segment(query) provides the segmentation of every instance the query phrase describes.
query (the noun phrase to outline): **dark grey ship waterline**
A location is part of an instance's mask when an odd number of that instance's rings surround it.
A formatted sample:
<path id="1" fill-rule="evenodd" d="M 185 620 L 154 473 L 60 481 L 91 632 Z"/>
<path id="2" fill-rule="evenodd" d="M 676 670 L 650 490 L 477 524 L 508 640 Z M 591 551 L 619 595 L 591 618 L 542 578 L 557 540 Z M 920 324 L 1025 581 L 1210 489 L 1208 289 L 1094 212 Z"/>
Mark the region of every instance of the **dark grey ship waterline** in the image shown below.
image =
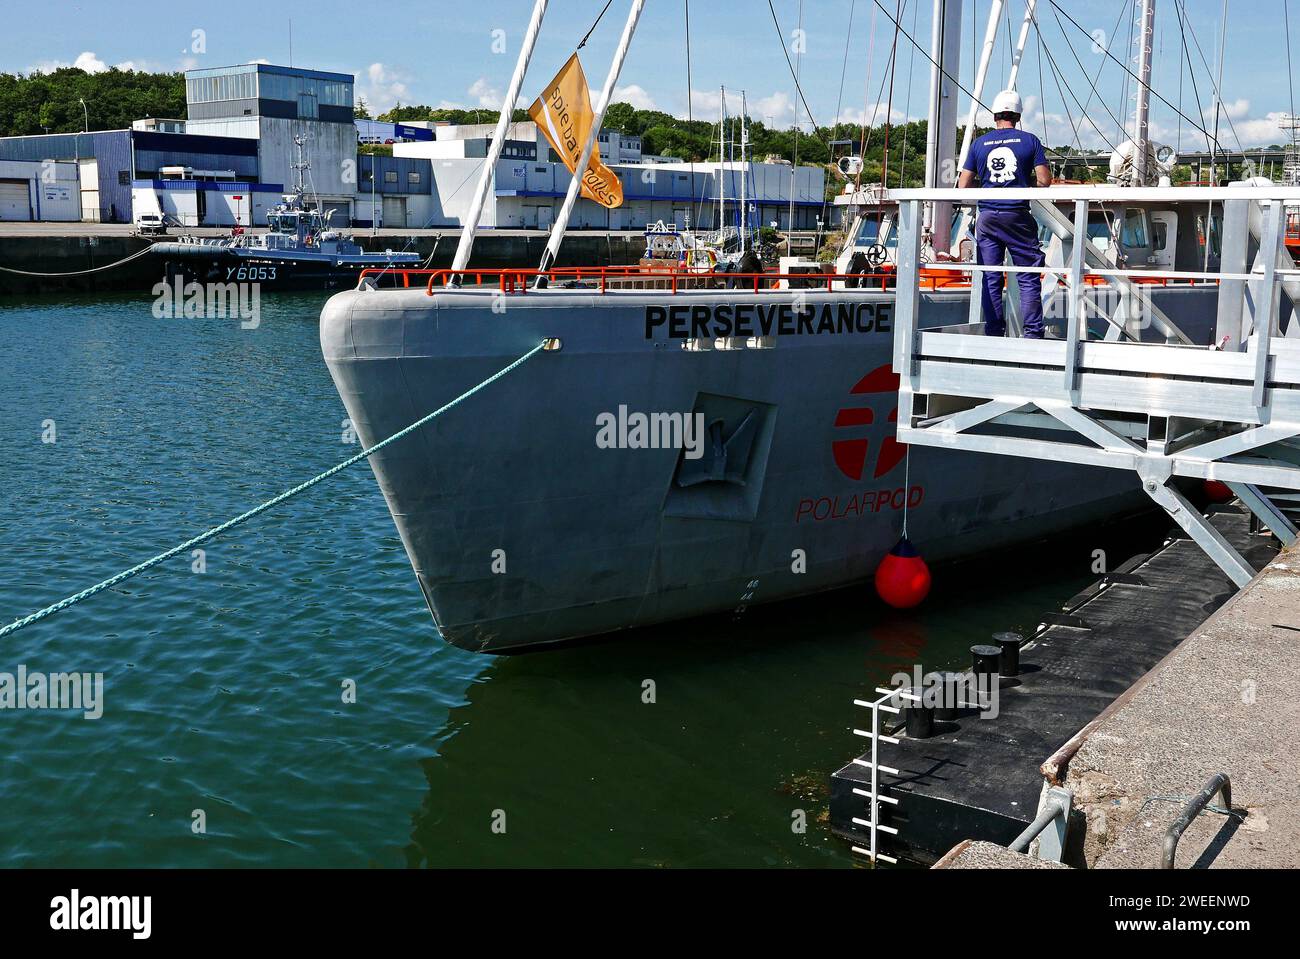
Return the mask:
<path id="1" fill-rule="evenodd" d="M 462 407 L 372 458 L 372 466 L 438 627 L 446 640 L 468 649 L 497 652 L 763 603 L 840 587 L 868 578 L 901 534 L 904 502 L 910 503 L 909 535 L 930 561 L 945 561 L 1037 538 L 1141 508 L 1147 501 L 1129 474 L 1069 465 L 918 448 L 907 463 L 893 442 L 892 291 L 604 293 L 556 289 L 509 295 L 483 290 L 428 292 L 415 288 L 348 291 L 331 297 L 321 317 L 321 347 L 340 395 L 363 441 L 371 445 L 418 419 L 551 336 L 561 349 L 541 353 Z M 597 417 L 621 408 L 643 412 L 700 412 L 713 429 L 702 460 L 686 461 L 677 449 L 606 449 L 596 444 Z M 1154 302 L 1197 342 L 1206 342 L 1214 321 L 1215 289 L 1151 288 Z M 924 327 L 966 322 L 968 290 L 926 294 L 920 313 Z M 714 335 L 736 332 L 731 349 L 715 349 Z"/>

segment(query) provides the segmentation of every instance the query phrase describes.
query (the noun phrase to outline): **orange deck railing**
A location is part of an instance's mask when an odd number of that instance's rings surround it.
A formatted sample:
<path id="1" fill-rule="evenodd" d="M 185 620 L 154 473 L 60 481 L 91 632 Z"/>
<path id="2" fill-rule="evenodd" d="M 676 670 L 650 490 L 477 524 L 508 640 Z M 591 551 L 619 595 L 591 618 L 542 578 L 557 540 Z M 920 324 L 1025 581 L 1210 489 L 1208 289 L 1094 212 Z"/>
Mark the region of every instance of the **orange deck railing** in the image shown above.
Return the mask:
<path id="1" fill-rule="evenodd" d="M 599 294 L 623 288 L 617 281 L 636 280 L 668 281 L 663 291 L 677 292 L 717 287 L 712 284 L 722 284 L 733 290 L 760 292 L 773 290 L 780 281 L 785 281 L 785 288 L 833 290 L 836 281 L 857 281 L 865 289 L 886 289 L 892 286 L 893 268 L 862 274 L 761 272 L 757 273 L 705 272 L 649 269 L 637 266 L 604 266 L 600 267 L 560 267 L 543 271 L 521 268 L 470 269 L 455 271 L 448 269 L 402 269 L 372 268 L 361 271 L 359 281 L 369 277 L 391 281 L 388 286 L 404 288 L 424 288 L 431 296 L 437 289 L 451 286 L 453 277 L 459 276 L 464 286 L 493 287 L 508 294 L 526 294 L 537 277 L 545 277 L 549 284 L 568 282 L 590 283 Z M 929 279 L 929 289 L 943 288 L 954 284 L 943 276 L 937 275 Z"/>
<path id="2" fill-rule="evenodd" d="M 506 294 L 523 295 L 538 277 L 546 276 L 549 284 L 576 282 L 593 284 L 587 288 L 603 294 L 612 290 L 630 291 L 619 280 L 650 280 L 667 281 L 667 286 L 654 288 L 661 293 L 724 288 L 754 293 L 796 289 L 833 291 L 837 281 L 857 281 L 860 290 L 893 288 L 894 270 L 888 266 L 874 272 L 861 274 L 765 272 L 761 273 L 695 272 L 649 269 L 637 266 L 606 266 L 602 267 L 561 267 L 543 271 L 524 268 L 469 269 L 458 271 L 443 269 L 370 268 L 361 271 L 359 281 L 371 277 L 389 281 L 386 286 L 394 288 L 424 288 L 428 295 L 451 286 L 453 277 L 459 276 L 464 287 L 493 287 Z M 920 271 L 920 288 L 931 291 L 970 288 L 969 276 L 951 269 L 927 268 Z M 1217 280 L 1175 279 L 1137 274 L 1130 277 L 1134 283 L 1166 286 L 1216 284 Z M 1105 276 L 1085 275 L 1084 283 L 1089 286 L 1105 285 L 1108 281 Z M 782 288 L 776 284 L 786 281 Z"/>

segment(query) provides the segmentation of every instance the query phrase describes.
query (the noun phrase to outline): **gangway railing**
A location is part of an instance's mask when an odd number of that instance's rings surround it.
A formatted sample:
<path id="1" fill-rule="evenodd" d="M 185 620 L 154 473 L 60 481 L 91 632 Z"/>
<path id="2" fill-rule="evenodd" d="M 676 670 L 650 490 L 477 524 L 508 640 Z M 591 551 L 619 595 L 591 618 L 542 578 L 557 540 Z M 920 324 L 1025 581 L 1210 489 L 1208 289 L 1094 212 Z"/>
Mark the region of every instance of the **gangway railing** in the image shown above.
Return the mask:
<path id="1" fill-rule="evenodd" d="M 1132 188 L 1083 186 L 1045 189 L 911 189 L 890 191 L 900 207 L 894 369 L 900 374 L 898 440 L 902 443 L 1069 462 L 1135 471 L 1144 491 L 1194 539 L 1239 587 L 1253 578 L 1255 571 L 1185 496 L 1179 482 L 1190 478 L 1223 481 L 1285 545 L 1296 541 L 1296 528 L 1265 490 L 1300 490 L 1300 316 L 1292 314 L 1284 336 L 1280 324 L 1283 287 L 1294 290 L 1299 273 L 1284 246 L 1284 206 L 1300 202 L 1300 188 L 1254 185 L 1210 188 Z M 938 200 L 967 205 L 991 198 L 1031 201 L 1041 221 L 1062 217 L 1062 203 L 1072 212 L 1065 262 L 1046 268 L 922 261 L 921 205 Z M 1223 209 L 1225 221 L 1261 224 L 1256 235 L 1244 227 L 1223 231 L 1220 271 L 1100 266 L 1086 229 L 1093 204 L 1135 204 L 1147 206 L 1190 204 Z M 926 327 L 922 273 L 1037 272 L 1064 276 L 1064 336 L 1039 340 L 987 337 L 980 326 Z M 1098 276 L 1129 284 L 1134 280 L 1208 281 L 1196 292 L 1171 297 L 1161 310 L 1123 319 L 1128 339 L 1090 336 L 1088 318 Z M 1147 282 L 1140 295 L 1151 298 L 1158 288 Z M 1178 296 L 1212 297 L 1210 305 Z M 1198 317 L 1204 328 L 1189 335 Z"/>

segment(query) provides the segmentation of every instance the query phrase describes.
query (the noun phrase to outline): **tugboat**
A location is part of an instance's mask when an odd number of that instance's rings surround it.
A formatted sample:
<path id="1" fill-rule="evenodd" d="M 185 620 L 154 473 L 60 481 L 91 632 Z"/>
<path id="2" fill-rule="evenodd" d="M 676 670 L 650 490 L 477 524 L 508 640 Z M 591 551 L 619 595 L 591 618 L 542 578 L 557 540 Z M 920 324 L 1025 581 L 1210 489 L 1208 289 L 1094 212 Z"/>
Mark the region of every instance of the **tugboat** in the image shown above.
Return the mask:
<path id="1" fill-rule="evenodd" d="M 309 203 L 304 180 L 309 166 L 303 151 L 304 139 L 297 135 L 298 161 L 293 165 L 297 173 L 295 190 L 267 213 L 268 233 L 256 235 L 246 234 L 238 225 L 230 237 L 213 238 L 182 235 L 176 242 L 154 243 L 153 254 L 164 258 L 166 279 L 173 283 L 178 276 L 182 282 L 256 282 L 271 290 L 340 289 L 355 287 L 363 270 L 418 267 L 422 259 L 419 253 L 402 251 L 366 252 L 350 237 L 330 226 L 333 211 L 320 212 L 318 203 Z"/>

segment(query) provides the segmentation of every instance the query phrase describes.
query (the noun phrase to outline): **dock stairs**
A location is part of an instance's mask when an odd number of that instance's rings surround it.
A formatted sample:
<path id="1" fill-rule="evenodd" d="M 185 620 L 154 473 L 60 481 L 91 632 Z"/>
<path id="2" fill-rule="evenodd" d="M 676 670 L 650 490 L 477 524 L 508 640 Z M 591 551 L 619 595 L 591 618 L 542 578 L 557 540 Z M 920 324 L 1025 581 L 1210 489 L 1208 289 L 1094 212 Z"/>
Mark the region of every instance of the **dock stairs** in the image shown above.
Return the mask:
<path id="1" fill-rule="evenodd" d="M 1226 484 L 1261 524 L 1287 546 L 1295 542 L 1300 511 L 1300 322 L 1292 315 L 1291 294 L 1300 290 L 1300 274 L 1283 245 L 1286 205 L 1300 204 L 1300 189 L 1269 184 L 1205 188 L 1052 187 L 1051 202 L 1042 201 L 1044 190 L 998 190 L 999 198 L 1031 200 L 1038 220 L 1059 240 L 1060 262 L 1045 269 L 922 261 L 921 205 L 934 201 L 975 202 L 985 190 L 922 189 L 890 191 L 899 204 L 898 288 L 894 368 L 900 374 L 898 438 L 901 443 L 1070 462 L 1132 471 L 1143 490 L 1195 540 L 1239 588 L 1257 573 L 1183 495 L 1187 482 L 1215 480 Z M 1223 210 L 1220 271 L 1198 272 L 1110 267 L 1087 236 L 1089 209 L 1105 203 L 1188 203 L 1194 200 Z M 1064 338 L 1037 340 L 986 337 L 978 325 L 979 296 L 971 295 L 971 322 L 957 327 L 920 329 L 921 270 L 971 273 L 1036 271 L 1058 276 L 1044 285 L 1048 296 L 1065 296 Z M 1195 343 L 1183 330 L 1173 309 L 1157 309 L 1148 290 L 1159 286 L 1218 286 L 1214 342 Z M 1119 291 L 1121 308 L 1106 312 L 1100 289 Z M 1090 335 L 1090 319 L 1105 321 L 1101 336 Z"/>
<path id="2" fill-rule="evenodd" d="M 1214 591 L 1215 567 L 1239 590 L 1258 574 L 1244 553 L 1260 558 L 1244 528 L 1227 530 L 1222 517 L 1202 513 L 1187 496 L 1189 483 L 1225 483 L 1250 515 L 1250 528 L 1270 531 L 1285 548 L 1295 544 L 1300 523 L 1300 274 L 1283 244 L 1287 207 L 1300 205 L 1300 188 L 1254 183 L 1206 188 L 1072 186 L 997 190 L 998 200 L 1027 200 L 1050 237 L 1046 268 L 923 260 L 923 205 L 937 201 L 969 206 L 981 199 L 984 189 L 909 189 L 889 191 L 898 204 L 897 291 L 893 368 L 900 376 L 897 438 L 900 443 L 1126 470 L 1210 560 L 1184 564 L 1179 571 L 1198 577 L 1183 593 Z M 1213 210 L 1223 218 L 1217 271 L 1122 267 L 1094 246 L 1088 232 L 1090 211 L 1106 205 Z M 864 804 L 842 833 L 863 837 L 854 850 L 873 861 L 895 861 L 880 850 L 885 839 L 898 840 L 897 771 L 880 761 L 900 763 L 896 720 L 910 692 L 884 688 L 855 704 L 871 712 L 866 728 L 853 731 L 870 742 L 870 751 L 836 774 Z M 1063 314 L 1063 336 L 1038 340 L 984 336 L 977 291 L 984 272 L 1045 274 L 1044 297 Z M 922 329 L 917 318 L 924 299 L 942 294 L 921 290 L 921 276 L 937 270 L 972 276 L 971 310 L 964 325 Z M 1179 312 L 1200 322 L 1196 337 L 1187 334 Z M 1016 329 L 1013 295 L 1008 304 L 1009 328 Z M 1009 821 L 994 823 L 998 832 L 1019 828 Z"/>

